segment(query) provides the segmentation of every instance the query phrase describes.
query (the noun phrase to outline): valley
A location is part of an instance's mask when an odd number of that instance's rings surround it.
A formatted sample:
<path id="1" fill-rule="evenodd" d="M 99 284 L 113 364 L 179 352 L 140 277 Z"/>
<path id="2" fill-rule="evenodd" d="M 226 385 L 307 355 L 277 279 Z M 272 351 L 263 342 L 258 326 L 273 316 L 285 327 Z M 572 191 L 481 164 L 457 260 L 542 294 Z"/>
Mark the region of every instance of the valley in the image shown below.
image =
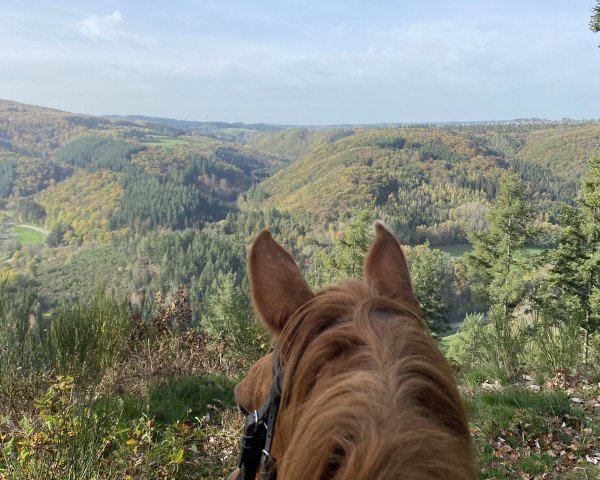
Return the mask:
<path id="1" fill-rule="evenodd" d="M 204 276 L 199 270 L 186 277 L 159 280 L 161 259 L 140 254 L 152 236 L 179 238 L 186 229 L 202 230 L 219 244 L 224 236 L 243 245 L 264 226 L 283 235 L 282 242 L 308 261 L 319 245 L 330 244 L 359 210 L 369 207 L 408 246 L 427 242 L 455 255 L 466 251 L 467 231 L 484 228 L 487 206 L 494 199 L 499 179 L 508 171 L 516 172 L 526 183 L 542 233 L 536 246 L 550 245 L 557 240 L 556 217 L 563 203 L 572 203 L 588 157 L 600 149 L 600 124 L 589 122 L 523 122 L 488 124 L 445 124 L 425 126 L 317 128 L 189 122 L 155 118 L 86 116 L 7 101 L 0 101 L 0 190 L 5 220 L 12 217 L 2 243 L 3 272 L 37 282 L 26 273 L 25 264 L 41 273 L 45 283 L 54 283 L 46 270 L 56 256 L 78 263 L 87 249 L 119 250 L 118 256 L 136 254 L 112 272 L 98 272 L 98 281 L 109 287 L 126 288 L 128 295 L 140 289 L 149 277 L 168 290 L 167 285 Z M 79 280 L 73 280 L 58 299 L 43 298 L 43 304 L 54 305 L 78 292 Z M 32 231 L 17 226 L 23 223 L 46 231 L 46 241 Z"/>
<path id="2" fill-rule="evenodd" d="M 582 192 L 590 199 L 599 186 L 593 159 L 600 157 L 600 122 L 517 121 L 496 123 L 309 127 L 186 121 L 146 117 L 88 116 L 0 100 L 0 321 L 5 328 L 0 335 L 0 399 L 5 399 L 7 417 L 31 410 L 32 431 L 0 421 L 0 434 L 21 452 L 38 451 L 21 464 L 43 469 L 53 465 L 51 443 L 34 443 L 42 433 L 68 452 L 72 436 L 85 445 L 79 422 L 94 421 L 106 453 L 95 467 L 117 477 L 126 471 L 147 479 L 157 464 L 165 478 L 214 478 L 232 468 L 241 423 L 233 413 L 232 388 L 241 372 L 268 349 L 269 341 L 250 306 L 246 268 L 247 247 L 264 227 L 293 254 L 310 286 L 317 290 L 362 273 L 363 256 L 373 237 L 373 222 L 380 219 L 402 243 L 425 322 L 457 372 L 469 410 L 481 478 L 556 478 L 564 472 L 597 474 L 595 443 L 600 434 L 600 418 L 596 405 L 598 372 L 582 354 L 598 359 L 600 344 L 595 324 L 596 294 L 572 290 L 571 279 L 595 271 L 585 264 L 597 249 Z M 82 405 L 72 398 L 78 389 L 89 389 L 97 400 Z M 67 436 L 52 425 L 71 425 Z"/>

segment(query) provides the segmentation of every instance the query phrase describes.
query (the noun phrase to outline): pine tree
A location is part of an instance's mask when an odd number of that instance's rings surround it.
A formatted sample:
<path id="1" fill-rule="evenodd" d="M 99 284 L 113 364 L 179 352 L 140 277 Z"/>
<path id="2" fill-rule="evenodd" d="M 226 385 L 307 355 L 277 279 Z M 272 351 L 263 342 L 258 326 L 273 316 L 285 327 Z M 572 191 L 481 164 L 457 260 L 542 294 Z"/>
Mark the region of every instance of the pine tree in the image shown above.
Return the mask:
<path id="1" fill-rule="evenodd" d="M 247 292 L 242 289 L 235 273 L 231 272 L 225 273 L 220 272 L 215 280 L 213 291 L 205 300 L 204 311 L 201 320 L 202 328 L 212 342 L 223 342 L 231 354 L 254 361 L 261 356 L 264 342 L 263 333 L 253 315 Z"/>
<path id="2" fill-rule="evenodd" d="M 451 259 L 448 254 L 437 249 L 430 249 L 428 243 L 408 249 L 407 258 L 414 292 L 421 305 L 423 316 L 434 336 L 438 337 L 447 332 L 449 325 L 450 298 L 454 284 L 454 271 Z"/>
<path id="3" fill-rule="evenodd" d="M 590 23 L 590 27 L 593 32 L 600 32 L 600 0 L 598 0 L 596 5 L 593 9 L 592 15 Z"/>
<path id="4" fill-rule="evenodd" d="M 474 293 L 490 306 L 489 314 L 495 336 L 495 355 L 498 365 L 510 372 L 515 372 L 518 367 L 518 357 L 523 346 L 523 338 L 514 321 L 516 308 L 522 303 L 527 291 L 527 284 L 523 274 L 532 267 L 527 257 L 519 253 L 532 239 L 535 233 L 532 227 L 533 214 L 530 203 L 527 201 L 525 187 L 515 174 L 510 173 L 501 178 L 497 196 L 487 216 L 488 228 L 482 232 L 470 232 L 469 237 L 474 249 L 468 258 Z"/>
<path id="5" fill-rule="evenodd" d="M 584 363 L 587 367 L 589 352 L 589 336 L 600 329 L 600 287 L 598 283 L 600 279 L 600 157 L 595 157 L 589 160 L 588 169 L 582 181 L 580 195 L 577 208 L 566 208 L 561 218 L 561 222 L 563 226 L 560 243 L 554 255 L 553 280 L 560 294 L 559 300 L 571 298 L 575 300 L 571 315 L 577 317 L 584 333 L 584 348 L 583 357 Z"/>
<path id="6" fill-rule="evenodd" d="M 374 212 L 370 206 L 357 213 L 354 219 L 348 226 L 342 239 L 335 239 L 332 249 L 319 251 L 312 266 L 307 275 L 309 282 L 316 288 L 334 284 L 343 279 L 361 277 L 364 259 L 373 238 L 373 228 Z"/>
<path id="7" fill-rule="evenodd" d="M 360 277 L 362 273 L 364 258 L 373 238 L 373 227 L 374 213 L 371 208 L 366 208 L 358 212 L 353 222 L 349 224 L 343 239 L 336 241 L 334 245 L 334 254 L 332 258 L 334 269 L 338 272 L 338 276 L 342 277 L 353 278 Z"/>

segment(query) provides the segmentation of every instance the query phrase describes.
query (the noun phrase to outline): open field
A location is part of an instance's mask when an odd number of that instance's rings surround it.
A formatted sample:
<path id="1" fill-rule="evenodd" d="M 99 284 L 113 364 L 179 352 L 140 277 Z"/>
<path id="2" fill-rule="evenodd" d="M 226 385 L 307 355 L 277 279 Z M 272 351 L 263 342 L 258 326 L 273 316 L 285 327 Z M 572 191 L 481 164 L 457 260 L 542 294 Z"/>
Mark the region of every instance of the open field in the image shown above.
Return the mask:
<path id="1" fill-rule="evenodd" d="M 459 245 L 455 245 L 435 246 L 431 247 L 445 252 L 449 254 L 453 257 L 460 257 L 466 254 L 471 252 L 474 248 L 469 244 L 463 244 Z M 539 253 L 545 249 L 537 247 L 530 247 L 523 250 L 529 253 Z"/>
<path id="2" fill-rule="evenodd" d="M 153 140 L 149 144 L 160 146 L 168 146 L 179 145 L 187 143 L 187 141 L 181 139 L 163 136 L 157 135 L 148 135 Z"/>
<path id="3" fill-rule="evenodd" d="M 40 231 L 29 227 L 21 226 L 14 226 L 13 231 L 18 241 L 23 245 L 35 245 L 42 244 L 45 240 L 46 236 Z"/>
<path id="4" fill-rule="evenodd" d="M 453 257 L 459 257 L 463 255 L 472 251 L 472 246 L 469 244 L 464 244 L 462 245 L 453 245 L 437 246 L 433 247 L 449 254 Z"/>

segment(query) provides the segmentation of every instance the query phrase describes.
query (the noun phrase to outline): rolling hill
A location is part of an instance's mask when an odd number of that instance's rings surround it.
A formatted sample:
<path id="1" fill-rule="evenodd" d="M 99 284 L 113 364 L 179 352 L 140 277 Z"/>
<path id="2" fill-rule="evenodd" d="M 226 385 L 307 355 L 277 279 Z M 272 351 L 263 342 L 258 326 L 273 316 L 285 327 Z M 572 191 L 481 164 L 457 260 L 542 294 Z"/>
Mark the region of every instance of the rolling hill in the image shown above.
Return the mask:
<path id="1" fill-rule="evenodd" d="M 316 229 L 337 231 L 351 212 L 369 205 L 406 243 L 463 244 L 468 229 L 483 227 L 487 204 L 494 198 L 499 178 L 510 169 L 524 178 L 541 223 L 552 221 L 562 202 L 572 202 L 588 158 L 600 152 L 600 123 L 588 122 L 557 122 L 539 121 L 418 126 L 303 128 L 211 122 L 191 122 L 141 117 L 96 117 L 0 100 L 0 201 L 15 218 L 65 233 L 62 240 L 77 245 L 89 241 L 106 242 L 125 231 L 143 235 L 155 230 L 200 229 L 228 218 L 226 232 L 253 232 L 261 225 L 278 226 L 280 221 L 299 232 Z"/>
<path id="2" fill-rule="evenodd" d="M 56 228 L 72 233 L 65 237 L 76 244 L 89 239 L 111 241 L 108 232 L 130 228 L 144 232 L 157 228 L 173 228 L 202 227 L 204 222 L 220 220 L 229 212 L 236 209 L 235 202 L 238 195 L 265 178 L 288 161 L 278 155 L 260 152 L 226 136 L 222 138 L 158 123 L 81 115 L 9 101 L 0 100 L 0 200 L 23 219 L 51 229 Z M 111 179 L 109 191 L 98 188 L 98 178 Z M 223 128 L 232 129 L 231 125 L 224 124 Z M 85 219 L 77 218 L 85 211 Z"/>
<path id="3" fill-rule="evenodd" d="M 263 182 L 249 194 L 251 207 L 270 208 L 296 213 L 307 212 L 316 213 L 325 223 L 334 222 L 347 211 L 373 204 L 380 218 L 384 218 L 407 242 L 418 243 L 426 239 L 438 244 L 459 243 L 464 240 L 466 229 L 481 227 L 486 204 L 495 196 L 498 179 L 508 170 L 516 171 L 527 183 L 531 197 L 541 217 L 548 221 L 559 210 L 561 202 L 572 202 L 589 157 L 600 154 L 600 125 L 596 123 L 564 124 L 543 124 L 529 125 L 446 126 L 439 128 L 395 128 L 346 130 L 346 135 L 332 141 L 323 141 L 309 153 Z M 277 134 L 281 143 L 289 131 Z"/>

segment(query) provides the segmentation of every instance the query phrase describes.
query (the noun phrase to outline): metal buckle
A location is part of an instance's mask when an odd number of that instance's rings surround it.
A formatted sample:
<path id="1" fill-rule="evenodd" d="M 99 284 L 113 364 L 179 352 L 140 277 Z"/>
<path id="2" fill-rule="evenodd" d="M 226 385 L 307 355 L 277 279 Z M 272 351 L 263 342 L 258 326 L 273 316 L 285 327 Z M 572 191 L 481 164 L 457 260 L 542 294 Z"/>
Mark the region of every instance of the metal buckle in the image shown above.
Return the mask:
<path id="1" fill-rule="evenodd" d="M 247 416 L 243 434 L 240 444 L 240 454 L 239 467 L 248 471 L 248 475 L 252 475 L 252 470 L 256 471 L 260 463 L 259 457 L 265 444 L 266 436 L 266 427 L 260 418 L 257 409 L 253 413 Z"/>
<path id="2" fill-rule="evenodd" d="M 265 449 L 263 449 L 262 452 L 260 466 L 260 472 L 263 477 L 267 479 L 276 463 L 276 459 Z"/>

